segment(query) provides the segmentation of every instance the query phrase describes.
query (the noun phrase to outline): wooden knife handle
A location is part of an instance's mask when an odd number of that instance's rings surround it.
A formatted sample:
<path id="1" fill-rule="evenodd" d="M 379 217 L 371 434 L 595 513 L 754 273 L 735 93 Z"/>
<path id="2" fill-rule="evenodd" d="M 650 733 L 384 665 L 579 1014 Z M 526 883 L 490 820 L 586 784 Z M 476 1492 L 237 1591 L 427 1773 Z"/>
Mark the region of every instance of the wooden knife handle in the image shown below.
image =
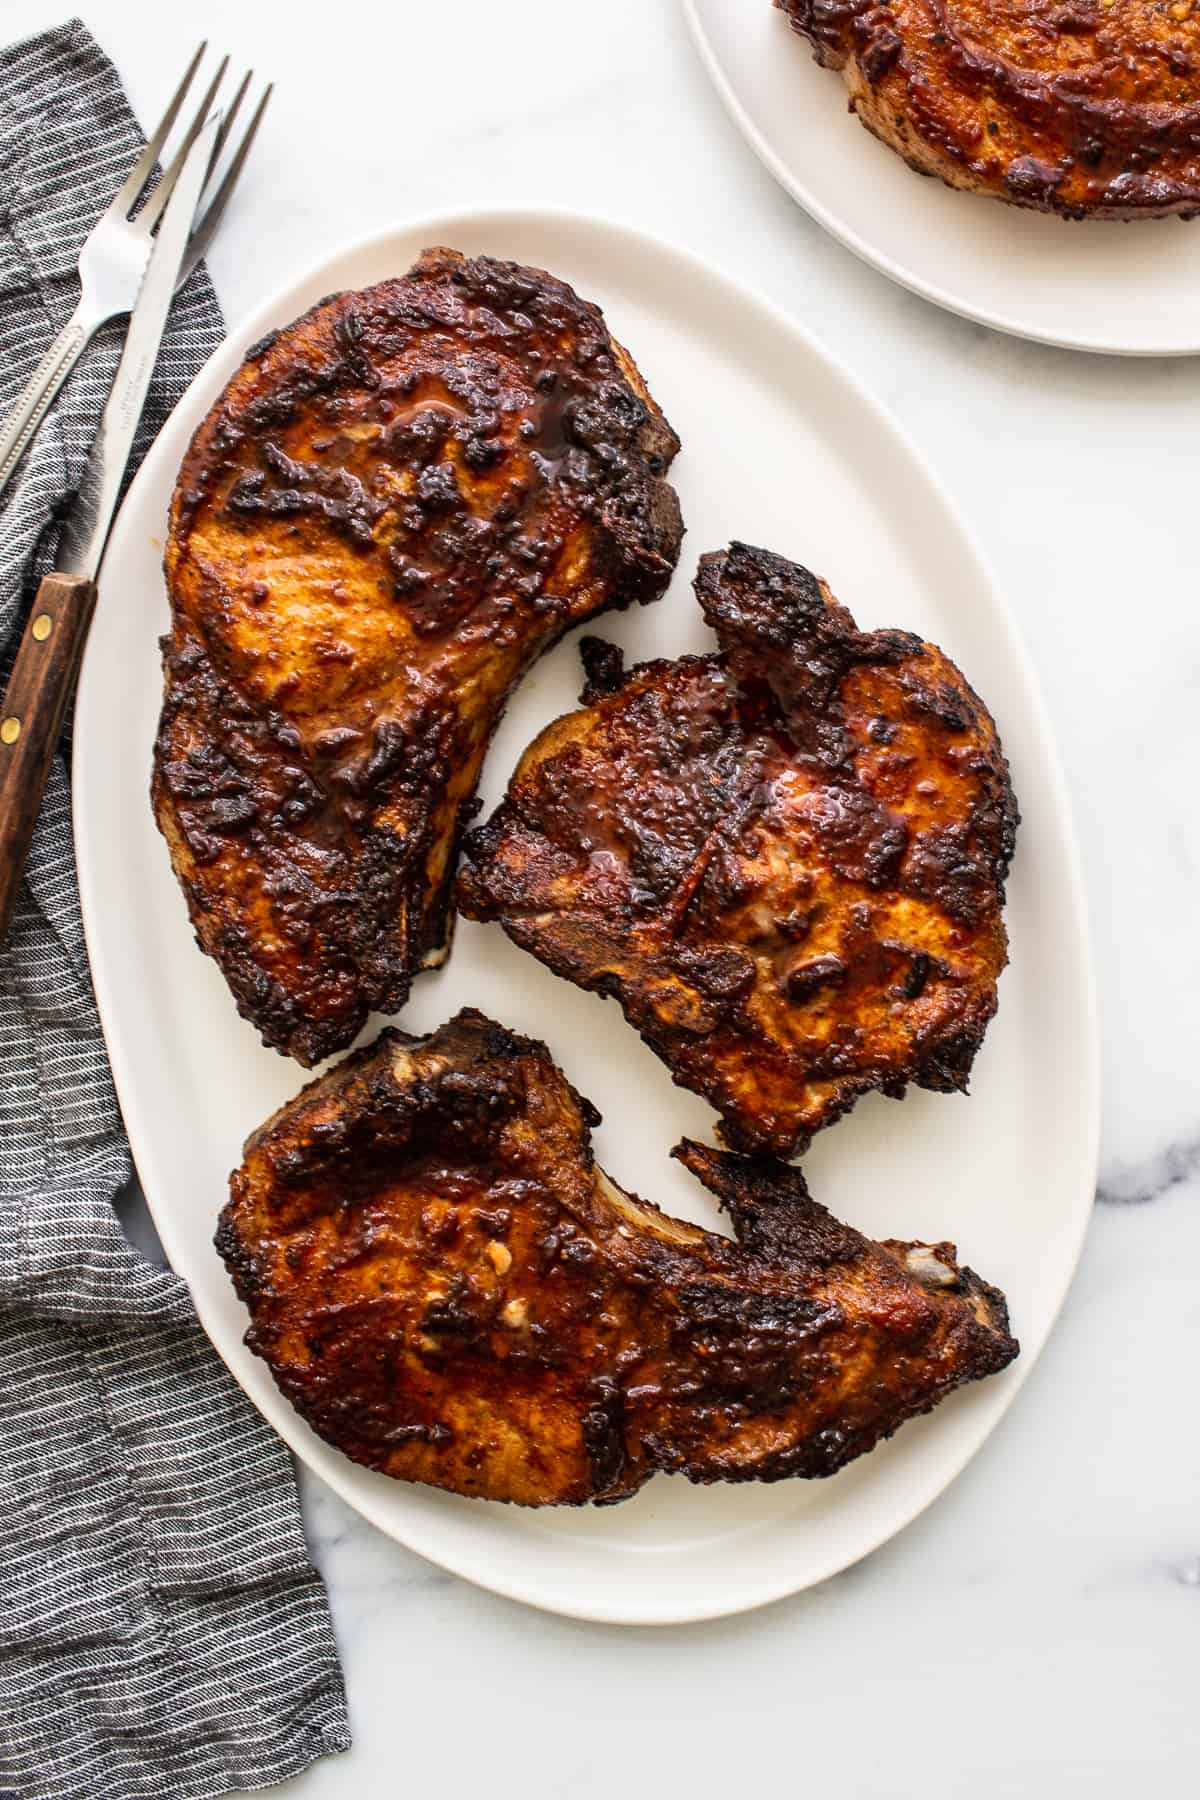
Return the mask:
<path id="1" fill-rule="evenodd" d="M 81 577 L 50 574 L 42 581 L 23 635 L 0 712 L 0 943 L 6 935 L 28 851 L 96 599 L 95 583 Z"/>

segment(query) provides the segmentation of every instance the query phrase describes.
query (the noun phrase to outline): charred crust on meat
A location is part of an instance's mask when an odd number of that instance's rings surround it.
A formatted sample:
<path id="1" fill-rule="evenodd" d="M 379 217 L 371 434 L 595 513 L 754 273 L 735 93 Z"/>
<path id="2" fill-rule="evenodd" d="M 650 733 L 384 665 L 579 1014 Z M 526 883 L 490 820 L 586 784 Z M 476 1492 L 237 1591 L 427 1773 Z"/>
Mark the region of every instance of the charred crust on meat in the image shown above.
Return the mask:
<path id="1" fill-rule="evenodd" d="M 586 704 L 606 694 L 614 692 L 622 685 L 625 676 L 624 655 L 620 647 L 602 639 L 590 635 L 581 638 L 579 647 L 585 676 L 585 685 L 581 694 L 581 701 Z"/>
<path id="2" fill-rule="evenodd" d="M 921 173 L 939 177 L 949 185 L 1070 219 L 1132 219 L 1172 214 L 1191 219 L 1200 207 L 1200 100 L 1195 23 L 1190 4 L 1165 6 L 1161 0 L 1078 0 L 1078 4 L 1044 6 L 1013 0 L 774 0 L 796 31 L 811 43 L 817 62 L 844 74 L 859 121 Z"/>
<path id="3" fill-rule="evenodd" d="M 280 1389 L 317 1433 L 357 1462 L 397 1478 L 522 1505 L 616 1503 L 661 1470 L 703 1483 L 829 1476 L 961 1384 L 1001 1370 L 1017 1354 L 1002 1296 L 958 1264 L 954 1245 L 869 1241 L 812 1201 L 799 1170 L 686 1142 L 675 1152 L 731 1215 L 736 1242 L 674 1219 L 612 1184 L 592 1159 L 589 1107 L 540 1045 L 469 1009 L 423 1040 L 390 1030 L 310 1084 L 250 1137 L 217 1232 L 217 1245 L 251 1318 L 246 1343 L 267 1362 Z"/>
<path id="4" fill-rule="evenodd" d="M 258 362 L 274 345 L 280 334 L 278 328 L 269 331 L 256 341 L 245 351 L 243 360 L 248 363 Z"/>
<path id="5" fill-rule="evenodd" d="M 584 710 L 555 722 L 527 750 L 495 815 L 467 837 L 457 903 L 469 917 L 498 921 L 514 941 L 580 987 L 614 998 L 680 1084 L 704 1095 L 723 1115 L 722 1133 L 735 1148 L 791 1157 L 871 1090 L 899 1098 L 909 1084 L 961 1092 L 990 1018 L 1007 952 L 1001 906 L 1019 818 L 997 730 L 983 703 L 942 651 L 901 630 L 862 631 L 813 573 L 768 552 L 738 543 L 700 560 L 695 592 L 720 645 L 720 654 L 611 669 L 592 656 Z"/>
<path id="6" fill-rule="evenodd" d="M 153 802 L 202 947 L 220 963 L 240 1009 L 270 1044 L 309 1066 L 350 1042 L 371 1010 L 397 1011 L 417 973 L 445 950 L 450 926 L 449 885 L 483 754 L 510 691 L 530 664 L 574 625 L 607 609 L 654 601 L 667 587 L 683 534 L 677 498 L 664 478 L 679 442 L 597 308 L 544 271 L 434 248 L 404 277 L 324 300 L 293 325 L 258 342 L 192 440 L 175 489 L 166 557 L 174 625 L 163 645 L 165 693 L 155 752 Z"/>

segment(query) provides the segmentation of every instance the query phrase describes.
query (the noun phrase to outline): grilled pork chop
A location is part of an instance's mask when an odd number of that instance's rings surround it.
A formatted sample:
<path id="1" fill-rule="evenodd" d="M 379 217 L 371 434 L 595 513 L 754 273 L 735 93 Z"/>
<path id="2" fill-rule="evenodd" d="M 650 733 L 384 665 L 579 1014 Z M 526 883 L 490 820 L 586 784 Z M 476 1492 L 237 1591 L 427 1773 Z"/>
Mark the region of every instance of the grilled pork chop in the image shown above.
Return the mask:
<path id="1" fill-rule="evenodd" d="M 553 723 L 527 750 L 493 819 L 468 837 L 457 897 L 468 917 L 498 920 L 512 940 L 577 985 L 613 997 L 681 1084 L 702 1094 L 723 1114 L 725 1139 L 745 1150 L 791 1156 L 870 1089 L 900 1096 L 908 1082 L 943 1091 L 965 1088 L 973 1057 L 996 1006 L 996 980 L 1007 959 L 1001 907 L 1017 817 L 1005 759 L 989 712 L 942 652 L 901 631 L 862 633 L 813 574 L 770 553 L 740 545 L 702 559 L 695 589 L 722 653 L 646 664 L 624 675 L 615 651 L 584 645 L 593 675 L 588 708 Z"/>
<path id="2" fill-rule="evenodd" d="M 774 0 L 813 46 L 818 63 L 841 71 L 851 91 L 850 105 L 864 125 L 919 170 L 957 187 L 1074 218 L 1129 219 L 1177 214 L 1190 218 L 1200 207 L 1200 26 L 1190 0 L 1170 5 L 1158 0 L 903 0 Z"/>
<path id="3" fill-rule="evenodd" d="M 216 1239 L 252 1321 L 246 1342 L 268 1362 L 280 1389 L 317 1432 L 356 1461 L 393 1476 L 472 1496 L 537 1505 L 623 1500 L 660 1469 L 705 1482 L 828 1476 L 964 1383 L 1000 1370 L 1017 1354 L 1002 1295 L 956 1262 L 952 1245 L 868 1241 L 811 1201 L 798 1171 L 685 1143 L 677 1153 L 732 1214 L 737 1243 L 672 1218 L 620 1189 L 593 1164 L 589 1128 L 598 1117 L 554 1065 L 546 1049 L 468 1010 L 423 1041 L 390 1030 L 304 1090 L 249 1140 Z"/>
<path id="4" fill-rule="evenodd" d="M 406 277 L 331 298 L 253 350 L 191 442 L 174 495 L 166 560 L 174 627 L 164 643 L 165 697 L 155 754 L 153 802 L 202 947 L 218 961 L 240 1008 L 270 1044 L 308 1065 L 352 1041 L 371 1009 L 397 1010 L 416 972 L 445 954 L 449 881 L 486 746 L 511 689 L 535 658 L 582 618 L 660 596 L 676 562 L 682 530 L 676 496 L 663 478 L 679 443 L 597 309 L 543 271 L 432 249 Z"/>

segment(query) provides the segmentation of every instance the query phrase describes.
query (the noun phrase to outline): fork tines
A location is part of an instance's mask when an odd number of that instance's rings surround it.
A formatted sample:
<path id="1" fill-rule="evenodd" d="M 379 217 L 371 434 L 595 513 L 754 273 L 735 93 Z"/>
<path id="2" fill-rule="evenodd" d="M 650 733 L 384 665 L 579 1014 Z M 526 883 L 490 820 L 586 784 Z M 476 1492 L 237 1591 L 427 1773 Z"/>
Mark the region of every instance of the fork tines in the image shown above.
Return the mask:
<path id="1" fill-rule="evenodd" d="M 138 208 L 138 202 L 147 188 L 207 50 L 207 42 L 200 43 L 154 132 L 109 208 L 110 214 L 130 218 L 147 234 L 156 228 L 191 146 L 213 109 L 229 68 L 229 56 L 222 57 L 169 162 Z M 242 135 L 233 147 L 218 181 L 218 171 L 232 140 L 235 121 L 253 81 L 253 71 L 246 72 L 227 106 L 215 141 L 204 191 L 197 211 L 180 277 L 181 285 L 206 251 L 242 170 L 274 88 L 266 86 Z"/>

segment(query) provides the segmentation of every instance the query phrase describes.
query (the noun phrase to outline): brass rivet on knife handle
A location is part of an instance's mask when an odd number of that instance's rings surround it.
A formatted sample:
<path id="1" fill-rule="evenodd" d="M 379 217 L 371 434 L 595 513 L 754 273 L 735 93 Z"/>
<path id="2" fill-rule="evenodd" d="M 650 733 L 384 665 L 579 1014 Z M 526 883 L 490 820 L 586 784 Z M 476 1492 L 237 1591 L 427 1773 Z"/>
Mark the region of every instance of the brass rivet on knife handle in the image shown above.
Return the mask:
<path id="1" fill-rule="evenodd" d="M 84 577 L 52 574 L 44 578 L 16 657 L 0 713 L 0 876 L 0 940 L 6 931 L 58 739 L 96 597 L 95 584 Z"/>

